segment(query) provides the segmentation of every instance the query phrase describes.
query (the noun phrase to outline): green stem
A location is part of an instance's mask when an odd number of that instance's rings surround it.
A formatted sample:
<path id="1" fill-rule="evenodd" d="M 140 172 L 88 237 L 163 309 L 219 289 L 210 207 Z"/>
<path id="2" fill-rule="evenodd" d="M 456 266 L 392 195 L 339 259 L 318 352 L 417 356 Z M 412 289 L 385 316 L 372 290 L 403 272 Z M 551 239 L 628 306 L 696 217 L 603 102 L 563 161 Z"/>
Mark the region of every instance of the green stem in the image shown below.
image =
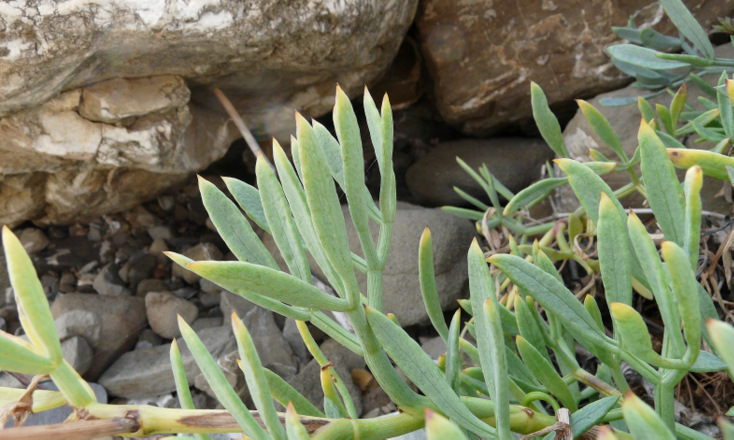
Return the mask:
<path id="1" fill-rule="evenodd" d="M 654 401 L 656 410 L 665 424 L 671 431 L 675 431 L 674 402 L 674 387 L 670 387 L 663 384 L 655 385 L 654 392 Z"/>

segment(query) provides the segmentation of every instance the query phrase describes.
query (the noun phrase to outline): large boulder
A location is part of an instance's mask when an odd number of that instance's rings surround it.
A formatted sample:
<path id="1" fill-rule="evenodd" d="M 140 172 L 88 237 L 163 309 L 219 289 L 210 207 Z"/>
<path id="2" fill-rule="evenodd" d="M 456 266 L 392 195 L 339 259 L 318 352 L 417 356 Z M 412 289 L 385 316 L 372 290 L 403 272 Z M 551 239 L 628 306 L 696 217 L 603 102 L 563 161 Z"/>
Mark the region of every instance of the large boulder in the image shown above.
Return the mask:
<path id="1" fill-rule="evenodd" d="M 639 27 L 653 26 L 663 33 L 675 33 L 658 2 L 652 0 L 636 1 L 587 0 L 555 1 L 480 0 L 469 2 L 427 0 L 421 2 L 416 21 L 422 40 L 422 52 L 433 80 L 437 106 L 444 118 L 467 134 L 478 135 L 492 134 L 504 125 L 521 123 L 531 117 L 529 81 L 535 81 L 543 88 L 551 105 L 615 89 L 630 80 L 613 66 L 604 50 L 611 44 L 620 42 L 611 31 L 611 26 L 624 26 L 633 14 Z M 734 0 L 685 0 L 686 4 L 701 23 L 706 27 L 734 11 Z"/>
<path id="2" fill-rule="evenodd" d="M 332 108 L 335 83 L 339 83 L 353 97 L 364 85 L 376 82 L 389 66 L 415 14 L 418 0 L 390 3 L 363 0 L 346 3 L 334 0 L 261 1 L 217 0 L 205 2 L 151 2 L 102 0 L 93 2 L 9 2 L 0 9 L 0 223 L 17 223 L 29 219 L 42 223 L 70 223 L 130 207 L 183 180 L 187 176 L 222 157 L 237 134 L 210 89 L 220 87 L 256 133 L 284 137 L 292 131 L 294 109 L 316 117 Z"/>

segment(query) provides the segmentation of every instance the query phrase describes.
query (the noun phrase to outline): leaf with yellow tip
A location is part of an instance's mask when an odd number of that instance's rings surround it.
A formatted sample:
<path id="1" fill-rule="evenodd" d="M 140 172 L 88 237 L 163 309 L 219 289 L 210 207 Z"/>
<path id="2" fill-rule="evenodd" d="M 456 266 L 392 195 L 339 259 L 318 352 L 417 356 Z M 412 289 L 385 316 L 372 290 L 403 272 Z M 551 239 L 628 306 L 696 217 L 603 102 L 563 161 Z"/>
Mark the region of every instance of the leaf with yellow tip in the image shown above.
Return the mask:
<path id="1" fill-rule="evenodd" d="M 667 153 L 670 159 L 676 166 L 687 169 L 695 165 L 699 165 L 705 175 L 724 180 L 729 179 L 726 169 L 727 166 L 734 166 L 734 157 L 732 157 L 710 151 L 693 149 L 668 149 Z"/>
<path id="2" fill-rule="evenodd" d="M 287 438 L 290 440 L 308 440 L 310 437 L 307 430 L 300 421 L 299 416 L 291 402 L 289 402 L 286 411 L 286 428 Z"/>
<path id="3" fill-rule="evenodd" d="M 568 157 L 568 152 L 565 145 L 559 123 L 557 119 L 550 109 L 545 95 L 539 85 L 535 82 L 531 82 L 531 102 L 533 117 L 542 137 L 558 157 Z"/>
<path id="4" fill-rule="evenodd" d="M 685 201 L 685 217 L 683 241 L 683 248 L 688 253 L 690 262 L 692 268 L 696 269 L 698 264 L 701 229 L 701 223 L 702 203 L 700 191 L 701 191 L 703 182 L 703 176 L 702 169 L 697 166 L 690 167 L 686 173 L 683 186 Z"/>
<path id="5" fill-rule="evenodd" d="M 591 126 L 599 138 L 613 150 L 622 161 L 628 161 L 629 159 L 622 146 L 620 139 L 608 121 L 601 112 L 592 105 L 582 99 L 577 99 L 576 101 L 580 109 Z"/>
<path id="6" fill-rule="evenodd" d="M 631 392 L 628 392 L 625 396 L 622 408 L 624 419 L 632 435 L 637 439 L 675 440 L 675 436 L 668 428 L 663 421 L 654 410 Z"/>
<path id="7" fill-rule="evenodd" d="M 233 310 L 231 317 L 231 323 L 237 345 L 240 358 L 239 365 L 245 376 L 246 383 L 254 403 L 270 435 L 276 440 L 286 440 L 285 430 L 281 424 L 273 402 L 262 364 L 250 334 L 245 325 Z"/>
<path id="8" fill-rule="evenodd" d="M 222 371 L 212 356 L 207 350 L 203 343 L 193 330 L 179 314 L 177 318 L 180 331 L 197 365 L 209 384 L 217 399 L 230 413 L 246 434 L 254 440 L 271 440 L 269 436 L 255 419 L 225 377 Z"/>
<path id="9" fill-rule="evenodd" d="M 642 120 L 638 133 L 638 137 L 641 159 L 641 169 L 648 197 L 648 201 L 658 223 L 667 240 L 682 244 L 684 235 L 684 198 L 683 191 L 675 173 L 674 167 L 668 158 L 667 150 L 655 132 L 646 122 Z"/>
<path id="10" fill-rule="evenodd" d="M 710 336 L 714 343 L 717 353 L 727 366 L 730 376 L 734 378 L 734 327 L 731 326 L 722 321 L 712 319 L 708 319 L 706 325 Z"/>
<path id="11" fill-rule="evenodd" d="M 446 418 L 428 408 L 425 408 L 425 429 L 428 440 L 442 440 L 446 439 L 459 440 L 466 440 L 467 438 L 458 426 Z"/>
<path id="12" fill-rule="evenodd" d="M 52 364 L 60 364 L 63 360 L 61 348 L 54 322 L 44 291 L 31 260 L 21 243 L 7 226 L 3 226 L 2 233 L 2 240 L 7 262 L 8 277 L 14 293 L 18 307 L 18 316 L 24 330 L 35 349 L 42 352 Z"/>
<path id="13" fill-rule="evenodd" d="M 614 302 L 621 302 L 630 305 L 632 301 L 631 268 L 631 255 L 627 239 L 625 239 L 627 234 L 625 220 L 619 216 L 619 212 L 610 198 L 605 194 L 601 192 L 597 230 L 597 246 L 602 278 L 605 289 L 605 296 L 607 303 Z"/>

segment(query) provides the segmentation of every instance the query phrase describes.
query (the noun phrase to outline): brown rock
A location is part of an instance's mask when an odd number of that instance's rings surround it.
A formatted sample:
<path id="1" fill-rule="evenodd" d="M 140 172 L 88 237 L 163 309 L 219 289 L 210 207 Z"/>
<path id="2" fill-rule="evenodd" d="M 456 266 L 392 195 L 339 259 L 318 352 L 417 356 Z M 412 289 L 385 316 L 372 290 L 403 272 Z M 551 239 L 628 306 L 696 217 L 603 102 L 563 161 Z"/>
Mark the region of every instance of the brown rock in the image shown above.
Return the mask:
<path id="1" fill-rule="evenodd" d="M 571 1 L 546 0 L 542 1 L 488 0 L 461 2 L 428 0 L 421 2 L 416 21 L 422 41 L 422 52 L 432 78 L 437 105 L 444 118 L 467 134 L 482 135 L 493 134 L 500 126 L 529 120 L 531 114 L 530 81 L 535 81 L 543 88 L 551 105 L 613 89 L 630 81 L 628 77 L 614 68 L 605 52 L 607 46 L 621 41 L 611 33 L 611 26 L 624 26 L 633 14 L 638 27 L 653 26 L 661 32 L 677 34 L 665 17 L 659 3 L 652 1 L 575 0 Z M 705 28 L 716 22 L 718 17 L 730 15 L 734 5 L 733 0 L 690 0 L 685 2 Z"/>
<path id="2" fill-rule="evenodd" d="M 198 308 L 192 302 L 177 297 L 169 292 L 148 292 L 145 297 L 145 303 L 147 319 L 151 327 L 157 334 L 166 339 L 170 339 L 180 336 L 180 331 L 178 326 L 177 317 L 179 314 L 189 325 L 198 317 Z"/>

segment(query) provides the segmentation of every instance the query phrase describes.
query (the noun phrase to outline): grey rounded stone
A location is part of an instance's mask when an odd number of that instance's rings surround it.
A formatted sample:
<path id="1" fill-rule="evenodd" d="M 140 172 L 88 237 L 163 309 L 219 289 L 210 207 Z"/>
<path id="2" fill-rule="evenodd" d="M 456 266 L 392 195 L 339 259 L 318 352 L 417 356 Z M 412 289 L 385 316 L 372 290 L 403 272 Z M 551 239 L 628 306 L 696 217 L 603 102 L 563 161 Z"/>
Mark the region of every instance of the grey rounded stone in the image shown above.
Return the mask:
<path id="1" fill-rule="evenodd" d="M 98 346 L 102 333 L 102 329 L 103 325 L 102 318 L 99 314 L 93 311 L 76 309 L 63 314 L 54 320 L 59 339 L 63 341 L 75 336 L 80 336 L 85 338 L 92 346 Z"/>

